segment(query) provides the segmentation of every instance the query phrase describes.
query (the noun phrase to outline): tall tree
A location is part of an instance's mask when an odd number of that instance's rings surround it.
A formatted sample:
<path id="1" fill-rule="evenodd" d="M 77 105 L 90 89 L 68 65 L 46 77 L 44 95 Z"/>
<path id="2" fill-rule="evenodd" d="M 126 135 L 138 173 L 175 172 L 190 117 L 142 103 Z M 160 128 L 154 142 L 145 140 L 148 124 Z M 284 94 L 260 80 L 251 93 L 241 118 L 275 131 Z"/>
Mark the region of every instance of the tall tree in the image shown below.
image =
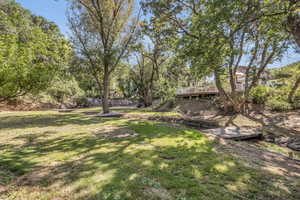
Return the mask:
<path id="1" fill-rule="evenodd" d="M 58 27 L 54 24 L 41 17 L 36 16 L 13 1 L 0 0 L 0 86 L 0 101 L 3 101 L 22 96 L 31 93 L 37 93 L 47 88 L 51 83 L 56 74 L 68 64 L 68 60 L 71 50 L 71 48 L 68 42 L 59 31 Z"/>
<path id="2" fill-rule="evenodd" d="M 109 113 L 109 93 L 110 77 L 122 59 L 128 52 L 128 48 L 134 41 L 137 30 L 139 14 L 135 15 L 133 14 L 135 10 L 135 4 L 134 0 L 72 0 L 72 6 L 74 11 L 76 8 L 76 13 L 84 26 L 84 31 L 92 33 L 95 33 L 95 38 L 97 41 L 96 51 L 99 56 L 103 75 L 103 113 Z M 75 38 L 76 34 L 74 34 Z"/>
<path id="3" fill-rule="evenodd" d="M 92 79 L 94 83 L 96 83 L 94 87 L 97 88 L 99 96 L 104 93 L 102 91 L 103 87 L 103 66 L 101 57 L 102 55 L 101 49 L 102 47 L 101 41 L 99 41 L 97 32 L 93 31 L 90 27 L 91 25 L 87 18 L 86 13 L 79 12 L 75 4 L 69 8 L 67 16 L 69 27 L 72 32 L 71 41 L 74 47 L 75 53 L 72 65 L 72 71 L 79 74 L 83 75 L 85 73 L 89 74 Z"/>
<path id="4" fill-rule="evenodd" d="M 144 106 L 147 107 L 152 105 L 153 96 L 154 88 L 155 81 L 158 80 L 158 71 L 160 66 L 158 65 L 156 57 L 157 55 L 153 52 L 156 52 L 155 48 L 146 50 L 142 43 L 141 43 L 135 47 L 133 52 L 134 56 L 136 62 L 135 63 L 131 69 L 130 73 L 131 75 L 130 76 L 134 83 L 138 93 L 139 98 L 142 100 Z"/>
<path id="5" fill-rule="evenodd" d="M 300 48 L 300 11 L 299 13 L 300 5 L 300 1 L 296 0 L 283 0 L 283 2 L 287 3 L 290 10 L 288 13 L 286 21 L 287 26 L 287 30 L 293 35 L 296 42 L 299 48 Z M 300 75 L 299 75 L 289 93 L 288 100 L 291 103 L 295 102 L 294 101 L 294 96 L 296 92 L 300 85 Z"/>
<path id="6" fill-rule="evenodd" d="M 280 58 L 283 52 L 286 48 L 288 37 L 284 32 L 278 30 L 283 29 L 284 15 L 275 13 L 270 14 L 262 12 L 275 7 L 267 1 L 221 0 L 204 1 L 194 0 L 172 0 L 168 1 L 150 0 L 146 0 L 144 5 L 148 6 L 151 13 L 161 20 L 165 27 L 166 32 L 170 30 L 175 32 L 182 37 L 177 44 L 189 61 L 191 68 L 195 68 L 203 75 L 214 71 L 215 79 L 215 83 L 223 100 L 224 104 L 231 102 L 237 112 L 241 112 L 241 105 L 245 102 L 248 97 L 248 92 L 256 85 L 267 65 Z M 236 82 L 235 77 L 237 69 L 242 62 L 247 65 L 247 76 L 245 81 L 246 89 L 242 99 L 236 94 Z M 226 91 L 220 76 L 228 72 L 231 91 Z M 245 58 L 252 58 L 252 59 L 245 62 Z"/>

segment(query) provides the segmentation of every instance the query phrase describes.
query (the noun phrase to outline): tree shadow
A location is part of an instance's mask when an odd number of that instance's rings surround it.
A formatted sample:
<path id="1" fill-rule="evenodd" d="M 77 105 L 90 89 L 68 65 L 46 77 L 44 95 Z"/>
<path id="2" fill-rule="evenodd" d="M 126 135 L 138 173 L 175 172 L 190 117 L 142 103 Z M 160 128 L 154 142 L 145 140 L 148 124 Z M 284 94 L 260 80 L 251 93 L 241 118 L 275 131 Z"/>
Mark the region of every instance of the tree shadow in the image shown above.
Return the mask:
<path id="1" fill-rule="evenodd" d="M 234 122 L 234 121 L 237 117 L 239 115 L 235 114 L 231 116 L 225 124 L 225 127 L 228 127 L 226 126 L 232 125 L 236 127 L 237 128 L 241 128 L 235 123 Z"/>
<path id="2" fill-rule="evenodd" d="M 262 114 L 258 115 L 262 117 L 258 118 L 250 114 L 244 114 L 244 116 L 248 118 L 261 124 L 263 128 L 265 127 L 274 128 L 278 131 L 284 134 L 289 137 L 300 137 L 300 131 L 294 130 L 296 129 L 286 127 L 280 124 L 289 119 L 287 115 L 283 114 L 285 115 L 272 116 L 272 117 L 267 115 L 263 113 L 260 113 Z"/>
<path id="3" fill-rule="evenodd" d="M 61 136 L 36 142 L 29 146 L 25 146 L 19 149 L 10 149 L 4 155 L 0 155 L 0 165 L 19 175 L 24 174 L 14 183 L 20 187 L 33 188 L 40 187 L 45 189 L 45 191 L 56 190 L 53 198 L 84 199 L 90 200 L 97 199 L 120 199 L 124 200 L 163 199 L 296 199 L 300 197 L 299 191 L 295 191 L 292 187 L 288 188 L 272 185 L 278 179 L 272 174 L 248 167 L 242 164 L 236 159 L 229 155 L 216 151 L 216 145 L 218 141 L 209 140 L 202 134 L 195 130 L 179 127 L 158 126 L 154 122 L 135 120 L 129 120 L 115 131 L 125 127 L 136 132 L 137 136 L 120 138 L 116 137 L 108 137 L 97 134 L 83 135 L 79 137 L 67 136 Z M 52 153 L 65 153 L 69 156 L 54 165 L 46 166 L 32 158 L 48 157 Z M 69 188 L 68 192 L 62 192 Z M 106 135 L 112 132 L 105 132 Z"/>
<path id="4" fill-rule="evenodd" d="M 97 117 L 83 115 L 76 113 L 73 114 L 59 114 L 37 115 L 15 116 L 0 116 L 0 129 L 22 129 L 24 128 L 43 127 L 64 126 L 69 124 L 76 125 L 87 125 L 104 122 L 110 120 Z"/>

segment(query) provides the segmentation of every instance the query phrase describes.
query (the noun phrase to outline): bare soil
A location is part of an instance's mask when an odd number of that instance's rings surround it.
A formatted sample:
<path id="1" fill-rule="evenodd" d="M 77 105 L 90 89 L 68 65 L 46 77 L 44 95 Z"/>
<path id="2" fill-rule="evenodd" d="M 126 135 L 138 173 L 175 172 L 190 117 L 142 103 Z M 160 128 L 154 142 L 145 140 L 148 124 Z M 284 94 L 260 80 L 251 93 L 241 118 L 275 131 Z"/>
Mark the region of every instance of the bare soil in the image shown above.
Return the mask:
<path id="1" fill-rule="evenodd" d="M 14 101 L 10 102 L 0 103 L 0 112 L 3 111 L 33 111 L 46 110 L 58 108 L 61 106 L 50 103 L 42 103 L 40 102 L 36 103 L 21 101 Z"/>

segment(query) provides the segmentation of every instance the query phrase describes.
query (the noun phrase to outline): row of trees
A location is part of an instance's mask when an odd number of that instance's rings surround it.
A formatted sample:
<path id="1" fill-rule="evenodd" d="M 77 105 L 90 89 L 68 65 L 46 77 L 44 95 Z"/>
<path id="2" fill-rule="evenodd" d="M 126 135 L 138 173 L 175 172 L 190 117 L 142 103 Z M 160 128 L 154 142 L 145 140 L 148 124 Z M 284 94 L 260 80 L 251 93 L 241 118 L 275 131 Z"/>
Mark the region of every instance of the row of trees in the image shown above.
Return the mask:
<path id="1" fill-rule="evenodd" d="M 163 1 L 147 0 L 144 4 L 153 15 L 154 18 L 160 19 L 161 24 L 164 24 L 165 31 L 170 31 L 175 32 L 181 36 L 178 42 L 186 59 L 190 62 L 190 66 L 201 74 L 213 72 L 215 77 L 215 83 L 223 99 L 224 108 L 230 102 L 236 112 L 243 112 L 247 110 L 247 105 L 251 89 L 258 85 L 258 81 L 268 65 L 280 59 L 293 42 L 291 35 L 296 39 L 300 36 L 297 31 L 299 27 L 299 2 L 295 1 L 232 1 L 228 0 L 202 1 L 193 0 L 179 1 Z M 241 64 L 247 67 L 246 74 L 245 89 L 242 95 L 238 95 L 236 91 L 236 83 L 235 76 L 237 69 Z M 230 91 L 225 91 L 221 77 L 225 73 L 229 74 Z"/>
<path id="2" fill-rule="evenodd" d="M 97 92 L 103 98 L 103 113 L 109 113 L 109 93 L 112 80 L 116 82 L 121 92 L 128 97 L 136 96 L 143 101 L 144 106 L 151 106 L 154 95 L 165 99 L 174 94 L 175 89 L 181 86 L 187 86 L 196 80 L 213 73 L 216 85 L 221 95 L 222 103 L 225 109 L 230 105 L 237 112 L 247 112 L 251 91 L 257 86 L 262 74 L 270 64 L 281 59 L 285 52 L 295 44 L 300 45 L 300 27 L 299 2 L 295 0 L 213 0 L 209 1 L 195 0 L 144 0 L 139 3 L 132 0 L 69 0 L 68 19 L 70 29 L 72 33 L 70 40 L 73 50 L 67 40 L 60 35 L 56 26 L 42 18 L 32 15 L 14 3 L 8 7 L 7 1 L 1 0 L 1 28 L 0 45 L 5 46 L 5 51 L 0 51 L 0 63 L 5 67 L 0 69 L 0 98 L 5 99 L 22 95 L 42 89 L 50 83 L 54 73 L 62 69 L 70 71 L 78 81 L 80 86 L 86 90 Z M 245 89 L 242 94 L 237 91 L 236 76 L 237 68 L 242 65 L 246 67 Z M 290 93 L 292 98 L 299 85 L 300 80 L 300 75 Z M 34 32 L 30 37 L 23 33 Z"/>
<path id="3" fill-rule="evenodd" d="M 102 89 L 102 95 L 103 113 L 109 113 L 109 90 L 111 74 L 113 73 L 122 60 L 128 53 L 128 49 L 133 43 L 138 30 L 139 18 L 139 14 L 134 15 L 135 3 L 133 0 L 129 0 L 125 1 L 121 0 L 108 0 L 104 1 L 90 0 L 78 0 L 74 1 L 71 1 L 69 16 L 68 16 L 70 27 L 73 33 L 72 41 L 76 48 L 77 56 L 83 60 L 98 84 L 99 89 Z"/>
<path id="4" fill-rule="evenodd" d="M 235 0 L 237 1 L 225 0 L 204 1 L 194 0 L 146 0 L 141 2 L 141 8 L 146 14 L 142 23 L 138 23 L 140 12 L 134 19 L 134 24 L 131 20 L 134 1 L 72 1 L 72 16 L 69 20 L 76 39 L 80 38 L 78 32 L 85 33 L 95 33 L 95 37 L 85 37 L 102 41 L 95 52 L 100 52 L 101 63 L 104 73 L 103 79 L 104 99 L 104 111 L 108 112 L 106 100 L 109 75 L 130 49 L 130 42 L 136 39 L 143 40 L 133 49 L 129 63 L 135 65 L 131 69 L 131 78 L 139 94 L 143 98 L 145 106 L 150 105 L 153 93 L 154 82 L 160 80 L 160 69 L 166 61 L 171 61 L 170 57 L 179 57 L 183 65 L 203 76 L 214 72 L 215 83 L 222 97 L 225 108 L 229 101 L 236 112 L 247 112 L 250 91 L 257 86 L 261 75 L 269 64 L 279 60 L 292 44 L 292 36 L 299 43 L 299 2 L 293 0 L 271 1 Z M 236 78 L 236 70 L 242 64 L 247 66 L 245 85 L 245 89 L 242 95 L 237 93 Z M 111 49 L 105 50 L 105 40 L 111 37 L 122 42 L 126 37 L 125 42 L 117 44 L 113 55 Z M 221 78 L 224 73 L 229 73 L 230 91 L 225 90 Z M 107 70 L 103 60 L 112 59 L 117 62 L 113 64 L 112 70 Z M 128 34 L 122 34 L 123 29 L 130 30 Z M 145 44 L 149 44 L 149 48 L 145 49 Z M 81 27 L 80 31 L 76 30 Z"/>

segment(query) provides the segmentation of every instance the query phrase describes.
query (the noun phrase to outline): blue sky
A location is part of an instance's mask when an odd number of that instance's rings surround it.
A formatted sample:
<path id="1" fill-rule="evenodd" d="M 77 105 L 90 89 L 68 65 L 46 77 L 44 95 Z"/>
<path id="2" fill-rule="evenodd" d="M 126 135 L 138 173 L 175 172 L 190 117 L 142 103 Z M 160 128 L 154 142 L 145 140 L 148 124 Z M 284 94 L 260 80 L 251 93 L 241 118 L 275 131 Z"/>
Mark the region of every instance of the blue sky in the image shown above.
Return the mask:
<path id="1" fill-rule="evenodd" d="M 33 14 L 42 16 L 49 20 L 50 21 L 55 22 L 59 27 L 62 33 L 67 34 L 68 31 L 66 15 L 67 2 L 64 0 L 16 0 L 16 2 L 20 3 L 22 6 L 30 10 Z"/>
<path id="2" fill-rule="evenodd" d="M 69 33 L 68 29 L 66 15 L 67 2 L 64 0 L 15 0 L 19 3 L 24 7 L 30 10 L 33 14 L 42 16 L 49 20 L 50 21 L 55 22 L 59 27 L 62 33 L 66 35 Z M 281 61 L 281 62 L 274 63 L 271 67 L 278 67 L 292 63 L 298 61 L 300 61 L 300 53 L 295 53 L 294 50 L 290 49 Z"/>

